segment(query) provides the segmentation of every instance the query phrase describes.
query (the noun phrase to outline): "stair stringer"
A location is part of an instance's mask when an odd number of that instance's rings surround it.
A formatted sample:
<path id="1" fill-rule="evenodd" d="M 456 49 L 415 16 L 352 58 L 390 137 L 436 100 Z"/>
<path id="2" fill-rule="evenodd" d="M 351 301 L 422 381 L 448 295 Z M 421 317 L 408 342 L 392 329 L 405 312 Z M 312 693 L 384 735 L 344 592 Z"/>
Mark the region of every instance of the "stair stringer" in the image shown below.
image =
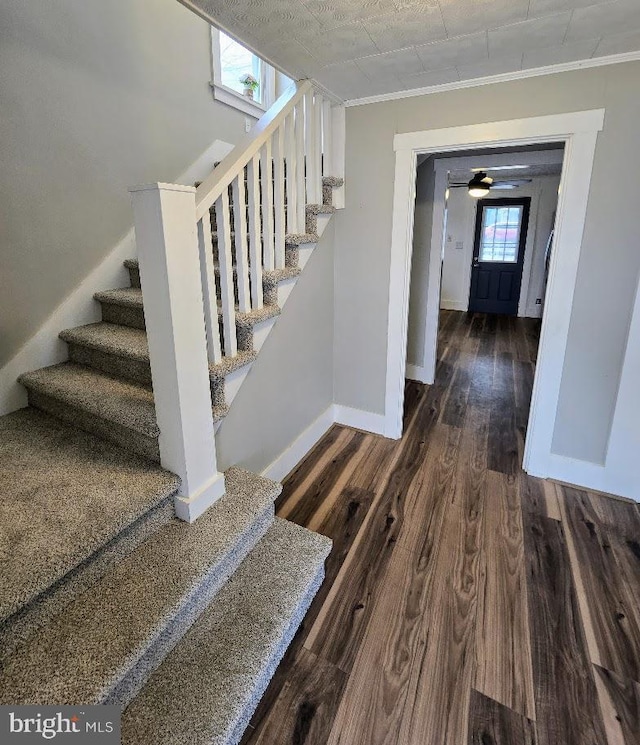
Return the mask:
<path id="1" fill-rule="evenodd" d="M 299 274 L 277 283 L 272 297 L 281 312 L 253 326 L 251 344 L 252 350 L 258 354 L 276 325 L 293 290 L 297 284 L 301 275 Z M 315 231 L 313 231 L 319 240 L 301 243 L 293 249 L 291 245 L 288 250 L 295 250 L 297 267 L 303 272 L 332 218 L 332 214 L 321 214 L 313 215 Z M 224 395 L 226 406 L 231 407 L 232 403 L 250 372 L 256 360 L 224 377 Z M 216 432 L 222 425 L 225 418 L 219 418 L 215 424 Z M 309 207 L 310 211 L 314 209 L 314 205 Z"/>
<path id="2" fill-rule="evenodd" d="M 335 246 L 334 224 L 330 223 L 313 249 L 308 249 L 309 259 L 304 271 L 297 280 L 276 323 L 272 326 L 259 354 L 238 390 L 226 416 L 219 422 L 216 431 L 216 454 L 221 467 L 234 463 L 258 473 L 263 473 L 267 467 L 289 449 L 302 432 L 331 406 L 333 401 L 333 273 Z"/>

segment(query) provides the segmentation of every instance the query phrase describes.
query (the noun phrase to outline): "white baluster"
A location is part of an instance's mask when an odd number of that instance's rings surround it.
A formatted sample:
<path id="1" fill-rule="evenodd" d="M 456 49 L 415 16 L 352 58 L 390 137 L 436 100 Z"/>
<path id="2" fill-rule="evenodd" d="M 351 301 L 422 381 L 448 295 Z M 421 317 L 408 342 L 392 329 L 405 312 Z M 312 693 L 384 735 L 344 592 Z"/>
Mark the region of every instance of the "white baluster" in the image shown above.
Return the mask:
<path id="1" fill-rule="evenodd" d="M 285 192 L 284 187 L 285 129 L 283 124 L 277 131 L 274 137 L 274 143 L 275 147 L 274 156 L 274 191 L 273 195 L 274 203 L 274 216 L 275 220 L 274 224 L 275 240 L 275 269 L 285 268 Z"/>
<path id="2" fill-rule="evenodd" d="M 206 213 L 198 222 L 197 228 L 203 299 L 208 358 L 210 363 L 215 364 L 219 363 L 222 359 L 216 290 L 212 235 L 210 214 Z"/>
<path id="3" fill-rule="evenodd" d="M 305 146 L 306 168 L 306 204 L 313 204 L 317 203 L 315 190 L 316 170 L 315 152 L 316 122 L 313 90 L 309 90 L 304 96 L 305 116 Z"/>
<path id="4" fill-rule="evenodd" d="M 250 278 L 251 282 L 251 300 L 253 309 L 259 309 L 263 307 L 262 264 L 262 250 L 260 216 L 259 173 L 259 155 L 257 154 L 252 157 L 247 166 L 248 203 L 249 225 Z"/>
<path id="5" fill-rule="evenodd" d="M 331 170 L 332 148 L 332 121 L 331 102 L 325 99 L 322 106 L 322 172 L 323 176 L 332 176 Z"/>
<path id="6" fill-rule="evenodd" d="M 221 301 L 223 325 L 224 353 L 226 357 L 237 356 L 237 345 L 235 315 L 235 304 L 230 229 L 229 202 L 228 191 L 226 188 L 222 194 L 215 202 L 218 242 L 218 250 L 220 274 Z"/>
<path id="7" fill-rule="evenodd" d="M 297 227 L 296 200 L 297 195 L 296 182 L 296 154 L 294 114 L 293 110 L 286 119 L 285 126 L 286 152 L 287 194 L 287 233 L 294 233 L 299 232 Z"/>
<path id="8" fill-rule="evenodd" d="M 316 92 L 314 96 L 313 117 L 314 118 L 313 127 L 312 152 L 314 165 L 313 172 L 313 188 L 314 204 L 322 204 L 322 160 L 321 156 L 322 150 L 322 108 L 323 100 L 321 95 Z"/>
<path id="9" fill-rule="evenodd" d="M 296 232 L 301 233 L 306 233 L 306 202 L 305 179 L 304 136 L 305 118 L 304 105 L 304 101 L 300 101 L 295 108 L 295 127 L 296 149 Z"/>
<path id="10" fill-rule="evenodd" d="M 251 303 L 249 279 L 249 268 L 247 234 L 247 212 L 245 192 L 244 168 L 232 183 L 232 191 L 234 211 L 234 221 L 236 268 L 238 295 L 239 312 L 246 313 L 251 310 Z"/>
<path id="11" fill-rule="evenodd" d="M 263 258 L 263 265 L 265 270 L 269 271 L 275 269 L 274 250 L 274 223 L 273 200 L 273 172 L 272 141 L 270 137 L 266 142 L 261 151 L 261 184 L 262 218 Z"/>

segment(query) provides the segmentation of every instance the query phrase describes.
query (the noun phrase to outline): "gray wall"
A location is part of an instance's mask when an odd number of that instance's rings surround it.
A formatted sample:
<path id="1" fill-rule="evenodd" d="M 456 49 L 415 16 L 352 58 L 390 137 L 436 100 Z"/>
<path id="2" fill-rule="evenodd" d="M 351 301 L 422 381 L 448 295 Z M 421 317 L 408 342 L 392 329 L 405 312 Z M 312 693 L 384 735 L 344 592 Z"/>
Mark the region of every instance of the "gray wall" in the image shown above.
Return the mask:
<path id="1" fill-rule="evenodd" d="M 233 401 L 229 414 L 223 421 L 216 438 L 219 469 L 225 469 L 232 465 L 238 465 L 259 473 L 286 450 L 292 443 L 333 401 L 333 347 L 334 299 L 333 294 L 334 224 L 331 220 L 289 297 L 283 312 L 268 336 L 253 367 Z"/>
<path id="2" fill-rule="evenodd" d="M 0 279 L 0 368 L 30 338 L 58 305 L 107 254 L 133 224 L 127 187 L 144 182 L 175 180 L 216 138 L 233 143 L 244 134 L 244 115 L 213 101 L 208 82 L 211 78 L 209 25 L 174 0 L 58 0 L 54 2 L 31 2 L 4 0 L 0 8 Z"/>
<path id="3" fill-rule="evenodd" d="M 407 347 L 407 362 L 421 367 L 424 356 L 424 340 L 427 310 L 427 290 L 429 278 L 429 263 L 431 247 L 435 177 L 433 158 L 430 157 L 418 166 L 416 180 L 416 201 L 414 215 L 413 255 L 411 271 Z"/>
<path id="4" fill-rule="evenodd" d="M 351 108 L 347 109 L 346 209 L 337 216 L 335 287 L 336 308 L 335 373 L 335 398 L 338 403 L 383 414 L 385 393 L 387 316 L 394 167 L 393 137 L 395 133 L 606 107 L 605 129 L 599 136 L 562 385 L 553 448 L 555 453 L 599 463 L 604 460 L 640 265 L 638 242 L 636 178 L 640 167 L 638 124 L 640 117 L 640 63 L 633 62 Z"/>

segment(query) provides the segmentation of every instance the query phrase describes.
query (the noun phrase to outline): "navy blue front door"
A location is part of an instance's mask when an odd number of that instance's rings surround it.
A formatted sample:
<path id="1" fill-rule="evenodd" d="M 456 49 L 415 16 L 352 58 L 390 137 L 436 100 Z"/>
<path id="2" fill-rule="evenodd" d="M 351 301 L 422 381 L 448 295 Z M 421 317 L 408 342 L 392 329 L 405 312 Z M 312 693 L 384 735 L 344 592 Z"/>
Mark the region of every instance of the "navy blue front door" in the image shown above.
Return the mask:
<path id="1" fill-rule="evenodd" d="M 469 311 L 513 315 L 517 315 L 521 284 L 530 208 L 530 198 L 502 199 L 483 199 L 478 201 L 469 303 Z"/>

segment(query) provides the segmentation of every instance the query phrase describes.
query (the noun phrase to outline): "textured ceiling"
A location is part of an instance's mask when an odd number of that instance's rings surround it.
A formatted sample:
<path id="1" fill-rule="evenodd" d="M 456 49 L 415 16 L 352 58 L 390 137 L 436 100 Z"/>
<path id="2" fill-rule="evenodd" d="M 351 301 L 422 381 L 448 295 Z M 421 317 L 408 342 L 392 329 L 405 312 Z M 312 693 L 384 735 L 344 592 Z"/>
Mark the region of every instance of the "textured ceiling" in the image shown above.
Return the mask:
<path id="1" fill-rule="evenodd" d="M 560 175 L 562 170 L 562 163 L 528 165 L 526 169 L 515 169 L 511 170 L 507 166 L 503 166 L 498 170 L 487 167 L 487 174 L 495 180 L 524 179 L 529 179 L 543 176 Z M 449 174 L 449 182 L 452 183 L 467 181 L 472 177 L 476 168 L 472 169 L 453 169 Z"/>
<path id="2" fill-rule="evenodd" d="M 447 83 L 554 64 L 640 50 L 640 0 L 303 0 L 181 0 L 295 77 L 312 77 L 345 100 Z"/>

